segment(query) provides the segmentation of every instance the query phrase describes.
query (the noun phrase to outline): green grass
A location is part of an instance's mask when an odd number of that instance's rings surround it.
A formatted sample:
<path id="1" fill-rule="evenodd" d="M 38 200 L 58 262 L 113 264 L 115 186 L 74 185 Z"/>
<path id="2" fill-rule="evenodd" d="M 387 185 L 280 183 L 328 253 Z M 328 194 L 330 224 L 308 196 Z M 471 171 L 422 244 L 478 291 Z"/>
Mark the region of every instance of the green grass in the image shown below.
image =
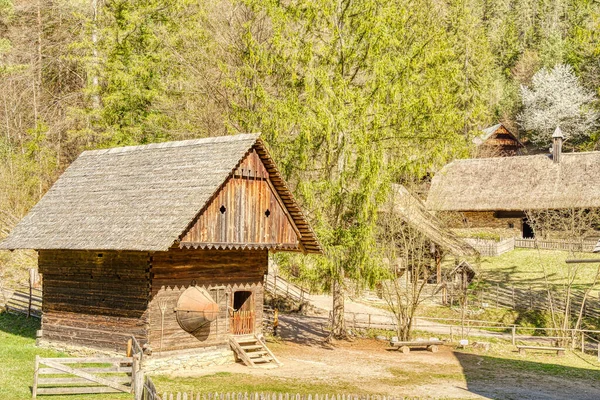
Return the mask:
<path id="1" fill-rule="evenodd" d="M 498 283 L 524 288 L 530 287 L 535 288 L 545 287 L 544 268 L 547 274 L 549 283 L 558 287 L 566 283 L 568 266 L 565 262 L 567 259 L 580 258 L 595 258 L 588 253 L 575 253 L 563 251 L 527 249 L 516 249 L 497 257 L 483 257 L 480 266 L 480 270 L 485 281 L 493 284 Z M 592 283 L 599 264 L 576 264 L 571 266 L 578 269 L 574 283 L 577 288 L 583 288 Z"/>
<path id="2" fill-rule="evenodd" d="M 33 318 L 27 318 L 6 313 L 0 313 L 0 400 L 19 400 L 31 398 L 31 387 L 33 383 L 34 364 L 35 356 L 48 357 L 64 357 L 68 355 L 59 352 L 40 348 L 35 346 L 35 331 L 40 328 L 40 320 Z M 88 395 L 84 398 L 91 400 L 131 399 L 131 394 L 112 394 L 108 395 Z M 48 396 L 40 397 L 55 400 L 75 400 L 78 396 Z"/>
<path id="3" fill-rule="evenodd" d="M 271 376 L 259 377 L 247 374 L 220 372 L 214 374 L 191 378 L 177 377 L 172 377 L 164 375 L 153 376 L 152 380 L 160 393 L 167 392 L 200 392 L 204 393 L 225 392 L 248 393 L 252 392 L 265 393 L 294 393 L 304 394 L 327 393 L 343 393 L 364 394 L 366 390 L 345 382 L 316 383 L 312 380 L 278 378 Z"/>

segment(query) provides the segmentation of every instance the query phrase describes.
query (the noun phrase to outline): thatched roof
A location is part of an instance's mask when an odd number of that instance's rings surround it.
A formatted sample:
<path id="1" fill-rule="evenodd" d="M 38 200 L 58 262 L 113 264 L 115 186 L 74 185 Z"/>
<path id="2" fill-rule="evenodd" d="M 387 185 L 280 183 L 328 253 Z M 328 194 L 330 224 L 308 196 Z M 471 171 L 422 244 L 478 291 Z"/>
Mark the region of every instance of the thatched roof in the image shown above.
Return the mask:
<path id="1" fill-rule="evenodd" d="M 319 252 L 320 248 L 315 236 L 286 186 L 258 135 L 240 135 L 144 145 L 83 152 L 69 167 L 40 201 L 14 229 L 7 239 L 0 243 L 0 249 L 32 248 L 38 249 L 121 250 L 164 251 L 175 245 L 190 224 L 224 184 L 241 161 L 252 149 L 256 149 L 267 169 L 274 185 L 302 235 L 301 242 L 308 252 Z"/>
<path id="2" fill-rule="evenodd" d="M 600 181 L 597 176 L 600 169 L 600 152 L 587 152 L 583 153 L 563 153 L 559 163 L 555 163 L 548 155 L 539 155 L 497 158 L 469 159 L 457 160 L 447 165 L 433 177 L 426 205 L 429 210 L 448 211 L 511 211 L 600 207 Z"/>
<path id="3" fill-rule="evenodd" d="M 477 271 L 465 260 L 462 260 L 449 274 L 449 276 L 452 276 L 458 273 L 462 273 L 465 270 L 470 277 L 468 278 L 471 279 L 476 275 Z"/>
<path id="4" fill-rule="evenodd" d="M 513 138 L 521 147 L 525 147 L 523 143 L 508 129 L 501 123 L 494 125 L 484 129 L 482 129 L 482 135 L 473 138 L 472 142 L 478 146 L 482 145 L 502 128 L 502 133 L 506 134 Z"/>
<path id="5" fill-rule="evenodd" d="M 400 217 L 405 222 L 425 235 L 430 240 L 438 246 L 456 256 L 463 257 L 476 255 L 477 251 L 470 245 L 450 232 L 442 228 L 439 220 L 427 210 L 425 206 L 419 199 L 414 196 L 402 185 L 392 185 L 392 204 L 394 213 Z M 384 207 L 381 211 L 387 211 Z"/>

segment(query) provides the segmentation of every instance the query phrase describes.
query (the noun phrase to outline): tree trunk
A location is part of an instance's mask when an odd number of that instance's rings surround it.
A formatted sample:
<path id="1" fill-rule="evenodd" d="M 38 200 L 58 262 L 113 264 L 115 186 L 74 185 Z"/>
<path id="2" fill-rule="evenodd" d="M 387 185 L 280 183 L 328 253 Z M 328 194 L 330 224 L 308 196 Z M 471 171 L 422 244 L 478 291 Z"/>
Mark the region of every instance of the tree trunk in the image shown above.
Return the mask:
<path id="1" fill-rule="evenodd" d="M 344 274 L 342 269 L 337 277 L 333 277 L 332 291 L 333 297 L 332 318 L 331 325 L 332 329 L 328 339 L 346 339 L 348 336 L 344 316 Z"/>

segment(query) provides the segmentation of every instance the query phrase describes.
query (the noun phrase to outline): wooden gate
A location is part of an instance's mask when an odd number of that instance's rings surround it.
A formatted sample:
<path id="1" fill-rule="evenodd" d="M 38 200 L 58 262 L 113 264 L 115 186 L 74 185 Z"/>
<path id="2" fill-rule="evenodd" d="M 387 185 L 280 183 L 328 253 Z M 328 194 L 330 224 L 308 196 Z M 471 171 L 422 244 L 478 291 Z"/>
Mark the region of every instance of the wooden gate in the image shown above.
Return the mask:
<path id="1" fill-rule="evenodd" d="M 242 335 L 253 334 L 255 330 L 255 315 L 254 311 L 236 311 L 232 313 L 230 325 L 231 327 L 231 333 L 235 335 Z"/>
<path id="2" fill-rule="evenodd" d="M 107 393 L 132 393 L 132 383 L 135 379 L 135 375 L 139 370 L 138 358 L 130 357 L 106 357 L 84 358 L 42 358 L 36 356 L 33 388 L 32 389 L 32 398 L 35 399 L 37 395 L 78 394 Z"/>

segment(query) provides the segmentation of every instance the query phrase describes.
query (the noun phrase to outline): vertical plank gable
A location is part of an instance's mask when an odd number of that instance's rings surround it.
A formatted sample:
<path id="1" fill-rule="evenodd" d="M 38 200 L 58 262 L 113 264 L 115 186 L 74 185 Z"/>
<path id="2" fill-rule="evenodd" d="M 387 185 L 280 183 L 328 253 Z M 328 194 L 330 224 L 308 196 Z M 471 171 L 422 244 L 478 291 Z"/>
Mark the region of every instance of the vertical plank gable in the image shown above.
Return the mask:
<path id="1" fill-rule="evenodd" d="M 256 151 L 252 150 L 243 160 L 225 185 L 216 195 L 194 224 L 182 238 L 182 243 L 191 243 L 195 245 L 219 245 L 236 247 L 245 246 L 254 246 L 274 248 L 299 249 L 299 240 L 297 229 L 284 209 L 269 179 L 269 174 Z"/>

